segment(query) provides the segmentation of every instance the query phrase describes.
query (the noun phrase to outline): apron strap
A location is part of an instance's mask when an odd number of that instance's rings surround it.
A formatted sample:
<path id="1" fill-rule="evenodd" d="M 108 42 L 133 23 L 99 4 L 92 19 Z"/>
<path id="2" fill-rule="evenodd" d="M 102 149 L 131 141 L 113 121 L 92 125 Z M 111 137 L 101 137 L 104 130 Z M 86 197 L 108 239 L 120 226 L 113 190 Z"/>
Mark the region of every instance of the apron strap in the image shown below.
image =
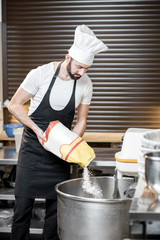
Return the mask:
<path id="1" fill-rule="evenodd" d="M 49 86 L 49 87 L 48 89 L 49 93 L 52 88 L 56 78 L 57 78 L 58 73 L 59 73 L 62 62 L 58 65 L 58 66 L 54 75 Z"/>

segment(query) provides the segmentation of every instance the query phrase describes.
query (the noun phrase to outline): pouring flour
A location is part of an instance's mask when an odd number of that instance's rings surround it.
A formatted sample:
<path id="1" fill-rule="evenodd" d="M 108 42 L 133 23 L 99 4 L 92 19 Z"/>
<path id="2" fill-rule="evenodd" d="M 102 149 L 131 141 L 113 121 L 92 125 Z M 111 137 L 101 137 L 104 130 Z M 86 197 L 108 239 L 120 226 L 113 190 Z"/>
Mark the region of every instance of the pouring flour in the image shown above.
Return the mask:
<path id="1" fill-rule="evenodd" d="M 83 168 L 87 166 L 95 157 L 95 154 L 93 149 L 80 137 L 75 133 L 71 131 L 66 127 L 59 121 L 58 120 L 56 121 L 50 122 L 49 126 L 45 132 L 46 141 L 44 142 L 43 140 L 43 147 L 47 150 L 51 152 L 63 160 L 68 162 L 71 163 L 75 163 L 79 165 Z"/>
<path id="2" fill-rule="evenodd" d="M 66 127 L 59 121 L 54 121 L 49 123 L 49 125 L 45 133 L 46 140 L 47 141 L 43 142 L 43 147 L 47 150 L 51 152 L 61 158 L 61 159 L 70 163 L 75 163 L 84 168 L 83 171 L 83 180 L 82 187 L 84 191 L 90 194 L 95 198 L 101 198 L 103 197 L 101 189 L 97 183 L 92 181 L 90 177 L 90 173 L 88 168 L 87 167 L 91 161 L 95 158 L 95 154 L 93 149 L 80 137 L 76 134 L 71 131 Z"/>

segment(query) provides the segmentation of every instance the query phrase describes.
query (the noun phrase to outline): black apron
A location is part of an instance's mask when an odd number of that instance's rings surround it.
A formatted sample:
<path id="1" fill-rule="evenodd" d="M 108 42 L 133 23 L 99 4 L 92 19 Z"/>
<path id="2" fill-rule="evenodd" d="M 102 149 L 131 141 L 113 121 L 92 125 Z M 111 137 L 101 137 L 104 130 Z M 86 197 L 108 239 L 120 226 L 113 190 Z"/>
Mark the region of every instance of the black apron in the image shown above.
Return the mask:
<path id="1" fill-rule="evenodd" d="M 66 162 L 43 148 L 44 147 L 40 144 L 36 135 L 30 128 L 24 127 L 21 147 L 19 153 L 16 177 L 15 196 L 19 197 L 36 198 L 56 199 L 55 185 L 60 182 L 69 179 L 70 171 L 70 165 Z M 74 117 L 75 109 L 75 95 L 76 81 L 74 81 L 72 94 L 70 99 L 68 103 L 64 109 L 59 111 L 51 108 L 49 101 L 51 91 L 57 76 L 60 69 L 60 64 L 57 69 L 52 79 L 48 89 L 42 101 L 35 111 L 29 116 L 44 132 L 48 126 L 51 121 L 58 120 L 64 124 L 67 128 L 71 129 L 72 122 Z"/>

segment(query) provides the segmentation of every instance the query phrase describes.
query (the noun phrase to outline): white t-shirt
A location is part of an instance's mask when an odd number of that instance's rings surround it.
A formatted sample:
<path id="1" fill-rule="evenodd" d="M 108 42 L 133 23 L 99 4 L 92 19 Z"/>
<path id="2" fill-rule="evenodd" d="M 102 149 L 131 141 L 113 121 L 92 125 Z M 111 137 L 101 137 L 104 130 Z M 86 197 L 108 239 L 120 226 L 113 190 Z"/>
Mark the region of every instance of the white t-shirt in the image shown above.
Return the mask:
<path id="1" fill-rule="evenodd" d="M 31 100 L 31 104 L 29 108 L 29 113 L 27 114 L 31 115 L 35 110 L 38 106 L 42 100 L 47 90 L 55 72 L 53 62 L 47 64 L 37 67 L 37 68 L 30 71 L 24 80 L 21 85 L 22 88 L 29 93 L 34 95 L 34 96 Z M 50 104 L 53 109 L 58 110 L 62 110 L 68 103 L 71 97 L 71 96 L 73 89 L 74 80 L 68 80 L 64 81 L 57 77 L 50 94 Z M 87 105 L 90 104 L 92 96 L 92 83 L 90 79 L 87 75 L 88 74 L 84 74 L 81 78 L 77 80 L 76 86 L 75 97 L 75 107 L 77 108 L 79 104 L 83 104 Z"/>

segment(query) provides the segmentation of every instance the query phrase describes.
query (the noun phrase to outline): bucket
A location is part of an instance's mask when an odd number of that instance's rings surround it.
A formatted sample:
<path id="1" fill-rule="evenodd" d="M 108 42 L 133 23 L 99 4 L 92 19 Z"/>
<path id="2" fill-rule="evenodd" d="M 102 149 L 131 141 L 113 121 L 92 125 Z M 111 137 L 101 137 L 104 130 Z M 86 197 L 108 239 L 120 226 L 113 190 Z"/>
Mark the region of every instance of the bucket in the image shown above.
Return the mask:
<path id="1" fill-rule="evenodd" d="M 8 137 L 14 138 L 15 137 L 14 132 L 15 129 L 18 128 L 23 127 L 23 124 L 6 124 L 4 125 L 3 126 L 3 127 Z"/>
<path id="2" fill-rule="evenodd" d="M 129 210 L 131 202 L 131 199 L 125 199 L 124 193 L 128 188 L 134 181 L 133 178 L 125 178 L 119 179 L 118 183 L 120 194 L 122 199 L 112 199 L 112 197 L 114 186 L 114 177 L 94 177 L 95 181 L 97 181 L 101 188 L 103 193 L 104 199 L 99 199 L 91 198 L 90 195 L 83 191 L 82 186 L 82 178 L 78 179 L 74 179 L 63 182 L 56 185 L 56 189 L 58 200 L 57 215 L 58 213 L 58 233 L 60 240 L 69 240 L 73 239 L 80 240 L 98 240 L 96 239 L 105 240 L 122 240 L 125 238 L 129 237 Z"/>
<path id="3" fill-rule="evenodd" d="M 14 129 L 15 140 L 16 152 L 18 153 L 20 148 L 22 137 L 23 129 L 25 129 L 21 127 L 19 128 Z"/>
<path id="4" fill-rule="evenodd" d="M 145 178 L 147 182 L 147 185 L 151 187 L 157 194 L 158 201 L 160 201 L 160 151 L 156 152 L 152 152 L 148 153 L 145 154 Z"/>

